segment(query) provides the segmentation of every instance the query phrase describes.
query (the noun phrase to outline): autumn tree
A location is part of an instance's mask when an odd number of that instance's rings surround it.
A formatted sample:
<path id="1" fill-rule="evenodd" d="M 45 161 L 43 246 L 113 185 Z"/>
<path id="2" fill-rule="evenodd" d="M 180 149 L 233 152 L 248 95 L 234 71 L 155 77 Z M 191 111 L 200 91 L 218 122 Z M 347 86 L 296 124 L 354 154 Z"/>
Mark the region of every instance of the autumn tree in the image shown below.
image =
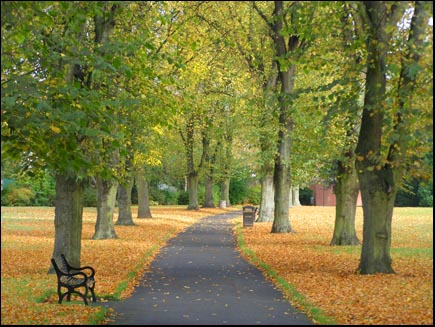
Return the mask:
<path id="1" fill-rule="evenodd" d="M 267 34 L 264 24 L 261 24 L 261 20 L 249 6 L 248 11 L 244 12 L 233 10 L 229 14 L 234 24 L 237 24 L 239 32 L 233 36 L 236 43 L 239 54 L 245 62 L 248 71 L 252 79 L 256 84 L 252 88 L 257 88 L 262 91 L 252 93 L 251 107 L 257 112 L 248 111 L 247 114 L 253 115 L 256 118 L 250 130 L 258 140 L 260 153 L 257 157 L 259 165 L 258 171 L 259 171 L 261 187 L 261 198 L 260 209 L 257 221 L 262 222 L 273 221 L 275 204 L 274 201 L 274 187 L 273 178 L 276 135 L 275 131 L 276 125 L 276 119 L 275 108 L 277 104 L 276 90 L 278 74 L 277 67 L 277 63 L 272 60 L 273 51 L 269 39 L 263 34 Z M 240 6 L 237 2 L 236 6 Z"/>
<path id="2" fill-rule="evenodd" d="M 90 83 L 101 78 L 103 69 L 91 69 L 107 67 L 109 58 L 93 51 L 95 45 L 92 39 L 95 34 L 93 18 L 102 12 L 101 3 L 83 3 L 47 2 L 29 3 L 10 2 L 2 4 L 2 146 L 3 154 L 23 159 L 34 167 L 39 166 L 46 167 L 56 175 L 55 242 L 53 256 L 64 253 L 73 265 L 79 265 L 80 261 L 83 191 L 84 184 L 88 176 L 92 176 L 97 170 L 104 171 L 104 165 L 88 152 L 98 148 L 103 138 L 107 138 L 110 129 L 101 118 L 111 116 L 105 107 L 113 105 L 102 87 L 98 90 L 90 88 Z M 114 151 L 118 146 L 117 142 L 118 134 L 110 132 L 111 138 L 105 143 L 106 151 Z"/>
<path id="3" fill-rule="evenodd" d="M 397 191 L 410 158 L 416 155 L 409 146 L 412 141 L 409 137 L 415 117 L 426 110 L 419 108 L 414 92 L 419 84 L 419 78 L 424 70 L 426 62 L 421 61 L 425 52 L 429 14 L 427 4 L 418 1 L 414 3 L 414 11 L 409 29 L 409 35 L 401 65 L 398 87 L 397 104 L 394 103 L 388 88 L 388 63 L 399 21 L 404 17 L 407 2 L 366 2 L 357 2 L 357 11 L 363 22 L 363 29 L 367 51 L 367 68 L 362 122 L 356 150 L 357 157 L 356 164 L 362 195 L 364 216 L 363 239 L 361 258 L 358 270 L 361 274 L 386 273 L 394 273 L 390 252 L 392 232 L 391 228 L 394 203 Z"/>
<path id="4" fill-rule="evenodd" d="M 96 179 L 97 199 L 97 217 L 93 239 L 100 239 L 117 238 L 113 222 L 117 191 L 118 187 L 118 181 L 112 176 L 105 177 L 104 174 L 97 173 Z M 115 15 L 118 5 L 114 4 L 101 7 L 101 12 L 97 12 L 94 17 L 94 39 L 95 51 L 101 57 L 114 55 L 108 52 L 110 41 L 109 39 L 115 27 Z M 119 163 L 119 150 L 115 149 L 107 154 L 104 162 L 112 169 L 116 169 Z M 99 90 L 103 81 L 99 80 L 90 81 L 92 90 Z M 106 137 L 101 140 L 103 152 L 105 149 L 105 145 L 110 137 Z M 94 67 L 94 73 L 100 67 Z M 107 107 L 108 110 L 114 110 L 114 108 Z M 87 71 L 83 71 L 83 74 L 87 74 Z M 113 128 L 117 128 L 114 124 Z"/>
<path id="5" fill-rule="evenodd" d="M 275 157 L 274 170 L 274 200 L 275 204 L 274 221 L 272 228 L 272 233 L 284 233 L 293 231 L 290 225 L 289 216 L 289 195 L 291 179 L 290 165 L 292 134 L 294 121 L 292 116 L 294 96 L 294 84 L 296 76 L 296 70 L 297 60 L 303 52 L 308 43 L 310 35 L 307 28 L 311 22 L 313 7 L 303 5 L 298 2 L 289 3 L 288 6 L 284 6 L 284 2 L 275 0 L 272 14 L 267 14 L 254 1 L 254 8 L 263 19 L 269 28 L 271 37 L 274 44 L 280 89 L 278 97 L 278 130 L 277 153 Z"/>
<path id="6" fill-rule="evenodd" d="M 328 176 L 322 176 L 325 180 L 333 183 L 333 188 L 336 199 L 336 206 L 335 222 L 331 245 L 356 245 L 360 243 L 356 235 L 355 224 L 355 218 L 359 186 L 355 163 L 355 151 L 360 125 L 362 105 L 364 63 L 363 56 L 365 49 L 361 48 L 356 26 L 361 26 L 360 20 L 352 15 L 349 4 L 345 2 L 332 7 L 335 13 L 335 20 L 329 19 L 328 24 L 324 24 L 325 29 L 331 28 L 338 32 L 335 37 L 331 37 L 325 47 L 320 49 L 322 58 L 328 57 L 328 52 L 334 55 L 328 59 L 332 63 L 327 75 L 332 77 L 332 82 L 321 87 L 329 91 L 328 99 L 333 101 L 322 101 L 329 109 L 322 122 L 324 127 L 324 137 L 335 140 L 335 145 L 325 143 L 330 153 L 330 163 L 327 168 Z"/>

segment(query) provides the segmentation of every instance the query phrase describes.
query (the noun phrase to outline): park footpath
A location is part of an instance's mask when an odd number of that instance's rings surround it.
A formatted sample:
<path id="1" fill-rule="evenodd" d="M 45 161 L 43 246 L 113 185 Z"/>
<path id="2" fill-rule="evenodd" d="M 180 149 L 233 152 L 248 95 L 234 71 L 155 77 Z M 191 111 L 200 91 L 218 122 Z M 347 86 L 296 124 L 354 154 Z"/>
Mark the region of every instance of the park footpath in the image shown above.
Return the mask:
<path id="1" fill-rule="evenodd" d="M 312 321 L 304 314 L 295 309 L 260 271 L 241 257 L 236 248 L 236 239 L 232 232 L 232 225 L 229 220 L 237 216 L 242 216 L 241 211 L 205 217 L 169 241 L 152 262 L 151 271 L 144 274 L 140 284 L 129 298 L 118 302 L 103 303 L 106 307 L 114 309 L 115 315 L 108 325 L 269 325 L 313 325 Z"/>

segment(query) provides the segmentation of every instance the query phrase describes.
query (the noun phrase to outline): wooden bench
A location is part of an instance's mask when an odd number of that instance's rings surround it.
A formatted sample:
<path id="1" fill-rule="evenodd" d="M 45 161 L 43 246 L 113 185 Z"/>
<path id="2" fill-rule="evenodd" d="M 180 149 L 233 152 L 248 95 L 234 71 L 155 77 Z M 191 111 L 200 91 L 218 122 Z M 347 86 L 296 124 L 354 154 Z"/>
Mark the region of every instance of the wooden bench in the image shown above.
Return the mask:
<path id="1" fill-rule="evenodd" d="M 67 301 L 71 301 L 71 294 L 75 293 L 83 298 L 85 305 L 88 305 L 87 298 L 89 289 L 92 296 L 92 301 L 96 303 L 96 297 L 94 292 L 95 282 L 94 276 L 96 271 L 92 267 L 88 266 L 77 268 L 70 266 L 63 254 L 59 254 L 61 255 L 51 259 L 52 264 L 56 272 L 58 284 L 57 289 L 59 298 L 58 303 L 61 304 L 64 297 L 67 295 Z M 84 287 L 85 291 L 82 293 L 76 290 L 76 289 Z M 66 292 L 62 294 L 62 287 L 67 288 Z"/>

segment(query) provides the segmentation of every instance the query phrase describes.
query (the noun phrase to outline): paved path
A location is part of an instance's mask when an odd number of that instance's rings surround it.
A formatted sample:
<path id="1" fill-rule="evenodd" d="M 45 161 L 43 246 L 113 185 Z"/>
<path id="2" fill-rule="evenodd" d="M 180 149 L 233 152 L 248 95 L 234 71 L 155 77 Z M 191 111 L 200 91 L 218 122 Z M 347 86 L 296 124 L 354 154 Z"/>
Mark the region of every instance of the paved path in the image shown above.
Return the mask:
<path id="1" fill-rule="evenodd" d="M 141 285 L 137 287 L 131 297 L 119 302 L 110 302 L 105 306 L 114 308 L 116 312 L 115 320 L 108 324 L 119 325 L 251 325 L 257 324 L 268 325 L 309 325 L 313 324 L 304 314 L 300 313 L 289 304 L 271 282 L 266 280 L 258 269 L 245 261 L 235 249 L 236 243 L 231 224 L 228 220 L 236 215 L 241 216 L 242 212 L 232 212 L 203 218 L 173 239 L 161 250 L 152 263 L 150 272 L 145 274 Z"/>

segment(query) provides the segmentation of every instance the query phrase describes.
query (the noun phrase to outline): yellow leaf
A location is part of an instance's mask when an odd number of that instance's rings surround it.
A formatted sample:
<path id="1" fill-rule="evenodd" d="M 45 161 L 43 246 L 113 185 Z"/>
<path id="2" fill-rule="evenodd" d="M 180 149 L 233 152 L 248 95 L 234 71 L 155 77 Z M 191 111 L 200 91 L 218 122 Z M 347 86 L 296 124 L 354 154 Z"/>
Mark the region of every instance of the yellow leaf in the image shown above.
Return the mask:
<path id="1" fill-rule="evenodd" d="M 52 131 L 53 132 L 57 134 L 59 134 L 61 131 L 62 130 L 58 127 L 52 124 L 51 126 L 50 124 L 50 128 Z"/>

